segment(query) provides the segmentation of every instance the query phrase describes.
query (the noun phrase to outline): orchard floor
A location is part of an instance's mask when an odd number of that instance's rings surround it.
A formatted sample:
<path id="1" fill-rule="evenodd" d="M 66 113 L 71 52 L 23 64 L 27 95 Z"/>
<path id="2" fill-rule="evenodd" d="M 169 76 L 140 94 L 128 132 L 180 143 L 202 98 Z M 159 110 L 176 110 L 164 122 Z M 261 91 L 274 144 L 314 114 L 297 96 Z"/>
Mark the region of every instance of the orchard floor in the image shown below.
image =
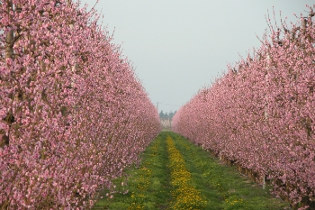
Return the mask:
<path id="1" fill-rule="evenodd" d="M 125 176 L 114 181 L 116 187 L 113 193 L 106 191 L 102 192 L 102 198 L 95 205 L 92 209 L 115 209 L 119 210 L 130 209 L 218 209 L 276 209 L 290 209 L 288 204 L 270 195 L 268 189 L 264 190 L 259 186 L 252 182 L 242 175 L 233 167 L 225 166 L 207 152 L 196 146 L 184 138 L 172 132 L 162 132 L 150 145 L 142 155 L 142 162 L 137 166 L 133 166 L 126 170 Z"/>

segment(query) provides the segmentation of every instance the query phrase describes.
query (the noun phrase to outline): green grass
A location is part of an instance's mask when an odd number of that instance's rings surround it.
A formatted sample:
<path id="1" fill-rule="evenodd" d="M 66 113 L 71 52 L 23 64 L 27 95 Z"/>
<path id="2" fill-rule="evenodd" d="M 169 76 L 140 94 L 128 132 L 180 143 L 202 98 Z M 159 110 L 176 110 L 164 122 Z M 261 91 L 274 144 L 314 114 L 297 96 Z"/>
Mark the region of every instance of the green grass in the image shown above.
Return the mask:
<path id="1" fill-rule="evenodd" d="M 268 192 L 268 190 L 263 190 L 261 187 L 250 181 L 245 177 L 239 174 L 236 168 L 222 165 L 216 158 L 212 157 L 209 153 L 194 145 L 184 138 L 174 133 L 164 131 L 153 141 L 142 155 L 142 162 L 138 167 L 133 166 L 125 171 L 125 176 L 114 181 L 117 187 L 113 198 L 111 199 L 105 196 L 108 191 L 103 192 L 104 198 L 99 200 L 92 209 L 115 209 L 119 210 L 130 209 L 169 209 L 170 204 L 173 200 L 171 193 L 172 189 L 170 182 L 170 172 L 168 166 L 169 161 L 167 151 L 166 138 L 168 135 L 172 137 L 175 143 L 176 148 L 180 151 L 185 161 L 186 167 L 192 174 L 192 185 L 201 192 L 203 198 L 207 199 L 207 205 L 204 209 L 252 209 L 256 210 L 273 209 L 290 209 L 289 204 L 273 197 Z M 122 181 L 128 182 L 127 186 L 121 186 Z"/>
<path id="2" fill-rule="evenodd" d="M 162 132 L 149 146 L 142 155 L 142 162 L 139 167 L 133 166 L 125 171 L 129 180 L 127 182 L 128 193 L 125 194 L 121 193 L 116 193 L 112 199 L 105 196 L 94 205 L 93 209 L 115 209 L 119 210 L 130 209 L 165 209 L 169 206 L 169 202 L 171 197 L 170 192 L 171 191 L 169 183 L 169 171 L 167 167 L 168 160 L 168 156 L 166 148 L 166 134 Z M 119 186 L 123 179 L 120 178 L 113 181 L 118 186 L 116 191 L 126 191 L 126 187 Z M 104 195 L 109 192 L 106 191 L 102 193 Z"/>
<path id="3" fill-rule="evenodd" d="M 289 204 L 284 202 L 279 199 L 273 197 L 268 193 L 268 189 L 264 190 L 261 187 L 250 181 L 239 173 L 235 167 L 225 166 L 220 163 L 217 158 L 215 158 L 208 153 L 177 134 L 171 133 L 172 136 L 178 149 L 183 155 L 186 162 L 186 166 L 192 174 L 192 178 L 196 186 L 208 200 L 208 205 L 205 209 L 282 209 L 289 209 Z"/>

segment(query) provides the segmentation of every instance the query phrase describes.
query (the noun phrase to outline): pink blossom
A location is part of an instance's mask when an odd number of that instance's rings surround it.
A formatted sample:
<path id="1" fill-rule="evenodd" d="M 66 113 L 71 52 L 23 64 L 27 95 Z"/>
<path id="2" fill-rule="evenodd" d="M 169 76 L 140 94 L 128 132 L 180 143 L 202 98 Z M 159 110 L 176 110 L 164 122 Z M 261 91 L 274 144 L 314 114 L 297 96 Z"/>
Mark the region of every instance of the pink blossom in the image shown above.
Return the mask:
<path id="1" fill-rule="evenodd" d="M 315 72 L 314 55 L 315 29 L 313 19 L 315 5 L 307 8 L 311 10 L 307 19 L 305 28 L 292 24 L 290 29 L 275 29 L 256 52 L 240 62 L 234 67 L 229 67 L 227 72 L 210 87 L 199 91 L 189 102 L 179 109 L 173 119 L 173 130 L 188 138 L 205 149 L 236 162 L 245 168 L 251 169 L 259 174 L 269 177 L 273 183 L 275 192 L 286 196 L 295 204 L 301 202 L 303 197 L 305 203 L 309 203 L 314 200 L 315 188 L 315 164 L 314 159 L 315 145 L 314 141 L 315 117 Z"/>
<path id="2" fill-rule="evenodd" d="M 65 0 L 56 1 L 48 0 L 13 0 L 0 3 L 1 24 L 0 43 L 1 54 L 0 61 L 0 136 L 8 135 L 9 144 L 0 145 L 0 207 L 7 205 L 11 209 L 31 208 L 36 209 L 85 209 L 93 205 L 100 188 L 112 188 L 111 179 L 121 175 L 124 168 L 138 160 L 140 154 L 160 130 L 157 110 L 151 102 L 141 85 L 135 77 L 131 65 L 123 59 L 118 47 L 111 43 L 106 31 L 97 24 L 97 15 L 95 11 L 88 12 L 76 3 Z M 13 35 L 8 46 L 7 39 L 13 29 Z M 7 3 L 12 2 L 13 7 Z"/>

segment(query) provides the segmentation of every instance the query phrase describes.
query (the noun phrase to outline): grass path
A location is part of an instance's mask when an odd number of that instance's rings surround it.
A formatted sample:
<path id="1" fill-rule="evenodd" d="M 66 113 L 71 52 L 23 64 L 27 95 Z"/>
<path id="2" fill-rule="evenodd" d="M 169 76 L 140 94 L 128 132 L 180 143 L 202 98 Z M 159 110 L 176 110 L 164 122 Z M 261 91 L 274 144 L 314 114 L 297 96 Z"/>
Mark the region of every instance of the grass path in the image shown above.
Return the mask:
<path id="1" fill-rule="evenodd" d="M 162 132 L 151 144 L 143 154 L 140 166 L 133 166 L 126 170 L 126 176 L 115 180 L 115 192 L 111 194 L 107 191 L 102 193 L 104 198 L 100 199 L 95 205 L 93 209 L 118 209 L 116 210 L 133 209 L 289 209 L 289 205 L 286 203 L 269 195 L 268 191 L 263 189 L 239 174 L 235 168 L 221 165 L 217 159 L 177 134 L 170 132 Z"/>

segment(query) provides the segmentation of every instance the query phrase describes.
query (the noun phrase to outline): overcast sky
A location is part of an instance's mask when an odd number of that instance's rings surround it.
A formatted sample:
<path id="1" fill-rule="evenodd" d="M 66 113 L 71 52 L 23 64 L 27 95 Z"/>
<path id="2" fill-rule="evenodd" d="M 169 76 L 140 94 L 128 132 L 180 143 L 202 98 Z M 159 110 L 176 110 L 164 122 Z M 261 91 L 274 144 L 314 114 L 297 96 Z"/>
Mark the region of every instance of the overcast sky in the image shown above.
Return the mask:
<path id="1" fill-rule="evenodd" d="M 158 105 L 159 111 L 167 112 L 176 110 L 187 102 L 202 88 L 209 85 L 226 70 L 226 66 L 240 60 L 240 56 L 245 56 L 255 47 L 259 47 L 260 43 L 256 36 L 262 37 L 267 28 L 266 17 L 268 9 L 272 17 L 273 6 L 278 16 L 280 9 L 283 17 L 296 21 L 293 14 L 305 13 L 307 4 L 313 4 L 312 0 L 177 0 L 99 0 L 96 9 L 104 16 L 102 20 L 103 24 L 111 34 L 114 30 L 114 42 L 122 46 L 123 53 L 133 64 L 136 74 L 142 83 L 153 103 Z M 81 0 L 82 4 L 94 5 L 97 0 Z"/>

